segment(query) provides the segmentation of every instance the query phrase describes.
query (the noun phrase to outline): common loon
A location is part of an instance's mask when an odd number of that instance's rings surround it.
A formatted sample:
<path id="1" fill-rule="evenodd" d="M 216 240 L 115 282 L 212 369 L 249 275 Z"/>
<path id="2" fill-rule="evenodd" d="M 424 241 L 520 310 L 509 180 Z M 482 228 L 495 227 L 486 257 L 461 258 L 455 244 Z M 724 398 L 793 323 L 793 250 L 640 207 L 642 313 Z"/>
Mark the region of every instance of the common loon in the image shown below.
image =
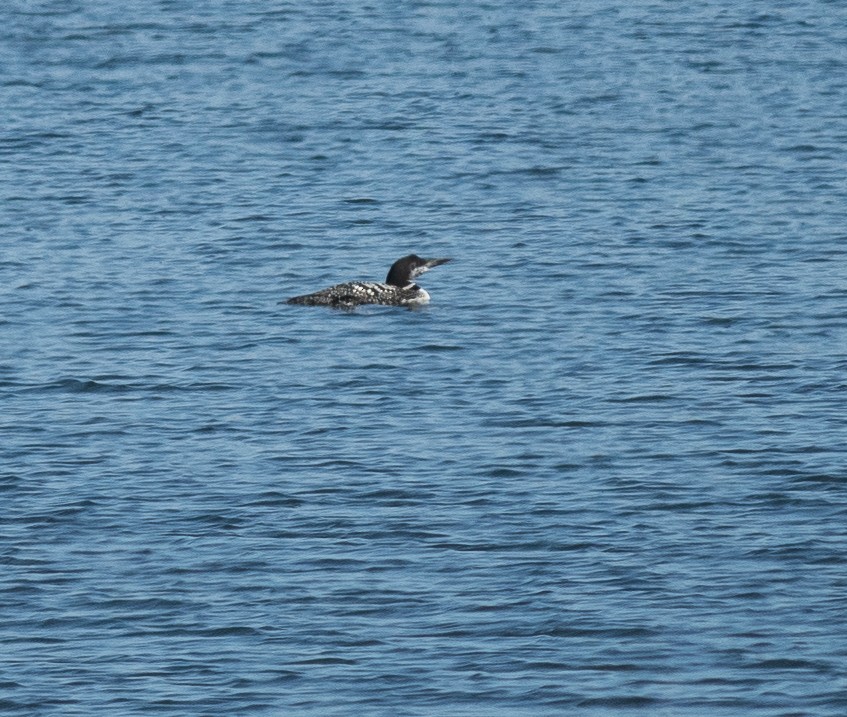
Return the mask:
<path id="1" fill-rule="evenodd" d="M 413 254 L 396 261 L 391 267 L 384 283 L 356 281 L 335 285 L 314 293 L 290 298 L 284 303 L 317 306 L 328 306 L 342 308 L 350 308 L 365 304 L 375 304 L 397 306 L 411 306 L 427 303 L 431 297 L 425 290 L 413 282 L 414 278 L 434 267 L 451 261 L 447 258 L 425 259 Z"/>

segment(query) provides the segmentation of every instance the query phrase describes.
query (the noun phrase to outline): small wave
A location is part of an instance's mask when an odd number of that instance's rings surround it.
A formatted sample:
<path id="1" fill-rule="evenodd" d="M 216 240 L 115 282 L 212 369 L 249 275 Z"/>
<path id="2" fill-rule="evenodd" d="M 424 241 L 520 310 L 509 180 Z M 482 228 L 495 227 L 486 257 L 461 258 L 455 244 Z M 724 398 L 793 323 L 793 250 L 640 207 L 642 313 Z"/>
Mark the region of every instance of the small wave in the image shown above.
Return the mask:
<path id="1" fill-rule="evenodd" d="M 302 505 L 302 500 L 278 491 L 267 491 L 257 495 L 254 499 L 243 504 L 246 507 L 288 507 L 293 508 Z"/>
<path id="2" fill-rule="evenodd" d="M 774 658 L 763 660 L 746 665 L 747 669 L 778 670 L 807 670 L 817 672 L 830 672 L 834 670 L 831 665 L 825 663 L 801 659 L 789 658 Z"/>
<path id="3" fill-rule="evenodd" d="M 129 385 L 124 384 L 104 383 L 89 379 L 87 380 L 69 378 L 50 382 L 34 388 L 34 390 L 50 391 L 53 390 L 70 393 L 123 392 L 131 390 Z"/>
<path id="4" fill-rule="evenodd" d="M 674 400 L 678 397 L 668 394 L 643 394 L 609 399 L 613 402 L 618 403 L 650 403 L 665 402 Z"/>
<path id="5" fill-rule="evenodd" d="M 461 351 L 465 348 L 461 346 L 442 344 L 427 344 L 419 347 L 419 350 L 427 352 L 438 352 Z"/>
<path id="6" fill-rule="evenodd" d="M 293 662 L 292 664 L 303 665 L 356 665 L 357 661 L 349 659 L 332 656 L 328 656 L 324 657 L 320 657 L 310 658 Z"/>
<path id="7" fill-rule="evenodd" d="M 613 695 L 605 697 L 587 698 L 579 702 L 577 706 L 586 707 L 629 708 L 640 708 L 654 706 L 658 703 L 657 699 L 652 697 L 639 695 Z"/>
<path id="8" fill-rule="evenodd" d="M 147 384 L 143 383 L 110 382 L 92 379 L 82 379 L 66 378 L 35 385 L 30 385 L 19 389 L 19 391 L 28 393 L 32 392 L 91 393 L 123 393 L 135 391 L 158 393 L 185 391 L 223 391 L 235 389 L 235 386 L 228 384 L 200 382 L 182 385 L 166 383 Z"/>

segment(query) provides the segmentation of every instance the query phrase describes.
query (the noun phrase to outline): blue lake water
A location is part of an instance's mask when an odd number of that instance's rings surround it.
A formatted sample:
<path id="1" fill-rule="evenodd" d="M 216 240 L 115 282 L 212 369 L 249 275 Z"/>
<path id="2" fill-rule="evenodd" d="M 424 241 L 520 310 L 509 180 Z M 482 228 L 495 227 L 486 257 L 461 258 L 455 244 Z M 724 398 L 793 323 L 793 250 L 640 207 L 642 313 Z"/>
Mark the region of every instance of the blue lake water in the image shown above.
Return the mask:
<path id="1" fill-rule="evenodd" d="M 0 711 L 10 715 L 386 715 L 585 715 L 842 717 L 847 711 L 847 9 L 841 1 L 530 2 L 351 2 L 14 0 L 0 10 Z M 382 279 L 393 260 L 411 252 L 454 259 L 421 278 L 433 302 L 418 312 L 377 306 L 346 313 L 277 303 L 347 279 Z"/>

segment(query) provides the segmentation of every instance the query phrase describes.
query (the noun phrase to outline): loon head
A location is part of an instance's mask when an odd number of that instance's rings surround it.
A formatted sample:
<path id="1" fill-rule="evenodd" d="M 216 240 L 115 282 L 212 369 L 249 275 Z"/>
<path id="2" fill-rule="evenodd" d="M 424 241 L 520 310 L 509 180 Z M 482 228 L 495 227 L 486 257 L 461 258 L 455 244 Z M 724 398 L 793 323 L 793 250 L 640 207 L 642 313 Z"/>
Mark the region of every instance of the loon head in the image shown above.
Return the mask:
<path id="1" fill-rule="evenodd" d="M 388 273 L 385 283 L 400 287 L 404 287 L 411 283 L 414 278 L 434 267 L 450 261 L 448 258 L 425 259 L 413 254 L 397 260 L 391 267 Z"/>

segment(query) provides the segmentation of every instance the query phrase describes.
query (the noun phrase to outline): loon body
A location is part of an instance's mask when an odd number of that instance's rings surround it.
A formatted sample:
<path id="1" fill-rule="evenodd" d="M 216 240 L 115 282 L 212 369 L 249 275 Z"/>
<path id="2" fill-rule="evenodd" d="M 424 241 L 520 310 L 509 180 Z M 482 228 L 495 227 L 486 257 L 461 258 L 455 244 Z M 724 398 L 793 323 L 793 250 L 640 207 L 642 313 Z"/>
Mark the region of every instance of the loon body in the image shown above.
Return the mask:
<path id="1" fill-rule="evenodd" d="M 375 304 L 395 306 L 413 306 L 427 303 L 430 299 L 429 293 L 413 282 L 414 278 L 434 267 L 449 262 L 448 258 L 425 259 L 413 254 L 396 261 L 390 269 L 384 283 L 374 282 L 354 281 L 332 286 L 314 293 L 290 298 L 285 303 L 318 306 L 327 306 L 341 308 L 350 308 L 365 304 Z"/>

